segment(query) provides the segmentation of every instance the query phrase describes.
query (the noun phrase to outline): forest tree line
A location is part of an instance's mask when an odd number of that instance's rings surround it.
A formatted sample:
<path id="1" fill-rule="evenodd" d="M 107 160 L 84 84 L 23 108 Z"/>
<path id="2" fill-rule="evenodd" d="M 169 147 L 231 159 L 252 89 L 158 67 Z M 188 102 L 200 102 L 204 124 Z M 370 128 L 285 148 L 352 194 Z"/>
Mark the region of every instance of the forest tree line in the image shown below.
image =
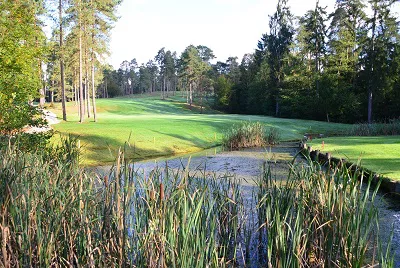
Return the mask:
<path id="1" fill-rule="evenodd" d="M 105 63 L 109 53 L 109 41 L 112 28 L 117 19 L 116 10 L 122 0 L 32 0 L 20 1 L 6 0 L 0 2 L 0 131 L 5 132 L 20 128 L 30 122 L 36 112 L 30 104 L 35 99 L 40 100 L 39 106 L 43 107 L 45 99 L 49 102 L 63 102 L 63 119 L 67 121 L 66 102 L 75 101 L 79 108 L 80 122 L 89 117 L 96 119 L 96 97 L 110 97 L 144 93 L 160 94 L 163 99 L 176 90 L 185 93 L 188 104 L 192 105 L 194 99 L 202 105 L 204 98 L 212 99 L 214 108 L 230 113 L 255 114 L 341 122 L 380 121 L 395 119 L 400 116 L 400 59 L 399 24 L 393 10 L 396 0 L 336 0 L 334 10 L 331 14 L 317 1 L 314 9 L 299 17 L 293 16 L 288 0 L 279 0 L 274 14 L 269 17 L 269 29 L 255 45 L 255 51 L 241 58 L 231 57 L 224 62 L 216 61 L 212 49 L 203 45 L 189 45 L 181 54 L 162 48 L 145 64 L 139 65 L 135 59 L 123 61 L 117 71 Z M 45 34 L 46 24 L 51 26 L 51 36 Z"/>
<path id="2" fill-rule="evenodd" d="M 214 107 L 229 113 L 255 114 L 341 122 L 382 121 L 398 118 L 400 114 L 400 59 L 399 24 L 393 10 L 395 0 L 336 0 L 334 12 L 328 15 L 327 8 L 316 2 L 315 8 L 300 17 L 293 16 L 288 0 L 279 0 L 274 14 L 269 17 L 269 31 L 262 36 L 254 53 L 244 55 L 242 59 L 231 57 L 225 62 L 209 62 L 215 57 L 211 49 L 205 46 L 188 46 L 180 56 L 163 48 L 148 62 L 139 66 L 135 59 L 123 62 L 118 70 L 108 69 L 104 71 L 104 79 L 100 90 L 102 96 L 109 97 L 128 94 L 161 91 L 163 97 L 170 90 L 188 91 L 188 103 L 192 103 L 191 92 L 200 97 L 214 94 Z"/>

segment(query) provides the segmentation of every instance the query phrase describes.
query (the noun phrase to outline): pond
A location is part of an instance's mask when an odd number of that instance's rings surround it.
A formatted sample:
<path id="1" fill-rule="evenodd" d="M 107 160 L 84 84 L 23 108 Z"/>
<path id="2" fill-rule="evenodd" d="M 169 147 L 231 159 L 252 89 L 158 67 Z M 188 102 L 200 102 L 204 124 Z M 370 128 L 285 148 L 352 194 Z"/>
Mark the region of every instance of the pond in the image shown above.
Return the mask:
<path id="1" fill-rule="evenodd" d="M 274 147 L 245 149 L 240 151 L 223 152 L 217 148 L 210 149 L 194 154 L 168 158 L 161 158 L 139 162 L 134 164 L 134 169 L 142 172 L 147 173 L 156 168 L 163 168 L 167 167 L 173 170 L 182 170 L 188 167 L 192 174 L 202 174 L 207 173 L 212 174 L 216 174 L 216 177 L 228 174 L 236 178 L 241 185 L 242 193 L 247 211 L 255 213 L 255 204 L 252 193 L 256 185 L 255 178 L 261 175 L 263 165 L 267 160 L 271 165 L 272 175 L 279 180 L 284 180 L 288 173 L 289 164 L 298 151 L 297 147 L 297 143 L 284 143 Z M 395 255 L 395 262 L 394 267 L 400 267 L 400 202 L 387 194 L 382 193 L 378 193 L 375 204 L 379 208 L 380 230 L 381 237 L 385 242 L 390 238 L 392 227 L 394 227 L 393 231 L 392 250 Z M 108 172 L 111 167 L 97 167 L 95 171 L 104 174 Z M 298 156 L 297 161 L 305 163 L 303 159 Z"/>

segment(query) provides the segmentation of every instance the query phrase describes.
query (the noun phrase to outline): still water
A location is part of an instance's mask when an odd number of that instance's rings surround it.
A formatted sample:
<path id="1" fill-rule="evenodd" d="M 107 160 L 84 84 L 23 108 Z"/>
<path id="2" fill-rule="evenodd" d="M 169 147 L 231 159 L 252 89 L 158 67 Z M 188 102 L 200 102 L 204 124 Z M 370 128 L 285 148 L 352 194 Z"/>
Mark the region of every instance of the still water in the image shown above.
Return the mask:
<path id="1" fill-rule="evenodd" d="M 260 175 L 263 163 L 268 160 L 272 165 L 273 176 L 279 179 L 286 179 L 288 164 L 297 152 L 297 148 L 296 144 L 282 144 L 282 145 L 269 148 L 246 149 L 240 151 L 222 152 L 220 148 L 215 148 L 209 149 L 193 154 L 176 156 L 168 158 L 161 158 L 139 162 L 134 164 L 134 169 L 144 174 L 149 172 L 155 168 L 164 168 L 184 170 L 187 166 L 194 173 L 198 172 L 200 173 L 207 172 L 222 176 L 226 174 L 230 174 L 236 177 L 242 186 L 243 196 L 247 203 L 254 207 L 254 202 L 252 193 L 255 185 L 254 179 Z M 383 193 L 378 193 L 375 204 L 379 210 L 380 228 L 380 236 L 383 241 L 387 241 L 393 232 L 391 248 L 394 258 L 394 267 L 400 267 L 400 197 L 395 198 Z M 97 167 L 95 171 L 102 174 L 106 174 L 110 169 L 110 167 Z M 249 206 L 248 210 L 253 210 Z"/>

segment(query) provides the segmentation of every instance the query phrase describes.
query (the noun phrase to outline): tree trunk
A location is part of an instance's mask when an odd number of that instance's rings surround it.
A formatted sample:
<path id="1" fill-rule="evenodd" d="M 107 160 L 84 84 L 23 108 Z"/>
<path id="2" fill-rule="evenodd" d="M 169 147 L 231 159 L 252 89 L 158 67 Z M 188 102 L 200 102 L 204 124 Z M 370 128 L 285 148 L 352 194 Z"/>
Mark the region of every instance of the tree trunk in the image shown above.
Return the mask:
<path id="1" fill-rule="evenodd" d="M 40 99 L 39 104 L 40 108 L 44 108 L 45 100 L 45 92 L 44 87 L 41 87 L 39 91 L 40 95 Z"/>
<path id="2" fill-rule="evenodd" d="M 372 111 L 373 91 L 373 81 L 375 76 L 374 73 L 375 50 L 375 34 L 376 26 L 377 12 L 377 8 L 375 5 L 374 10 L 374 14 L 372 22 L 372 26 L 371 47 L 371 62 L 369 79 L 368 88 L 368 123 L 371 124 L 372 122 Z"/>
<path id="3" fill-rule="evenodd" d="M 165 91 L 165 87 L 166 83 L 165 75 L 163 75 L 162 89 L 161 92 L 162 99 L 164 100 L 165 96 L 165 92 L 163 91 Z"/>
<path id="4" fill-rule="evenodd" d="M 61 88 L 62 108 L 62 112 L 63 120 L 67 122 L 66 107 L 65 87 L 64 69 L 64 65 L 63 58 L 64 57 L 63 50 L 63 34 L 62 15 L 62 0 L 59 0 L 59 19 L 60 27 L 59 31 L 60 31 L 59 35 L 60 55 L 60 77 L 61 81 L 60 82 Z"/>
<path id="5" fill-rule="evenodd" d="M 189 86 L 189 104 L 191 108 L 192 106 L 193 99 L 192 90 L 192 83 L 190 83 Z"/>
<path id="6" fill-rule="evenodd" d="M 104 98 L 108 98 L 108 94 L 107 81 L 107 77 L 105 80 L 105 93 Z"/>
<path id="7" fill-rule="evenodd" d="M 89 65 L 88 63 L 89 59 L 89 55 L 87 43 L 87 41 L 86 39 L 85 52 L 85 91 L 86 103 L 87 117 L 90 118 L 91 116 L 90 98 L 89 73 Z M 87 30 L 86 25 L 84 28 L 84 32 L 88 31 Z"/>
<path id="8" fill-rule="evenodd" d="M 92 96 L 93 110 L 94 122 L 97 122 L 97 118 L 96 103 L 95 85 L 95 68 L 93 62 L 92 64 Z"/>
<path id="9" fill-rule="evenodd" d="M 82 37 L 81 22 L 80 15 L 81 17 L 81 13 L 79 9 L 79 103 L 80 101 L 79 107 L 80 115 L 79 113 L 80 119 L 80 123 L 84 122 L 84 102 L 83 89 L 82 70 Z M 79 1 L 79 5 L 80 7 L 80 3 Z"/>
<path id="10" fill-rule="evenodd" d="M 277 117 L 279 117 L 279 107 L 280 109 L 279 104 L 279 98 L 277 95 L 276 100 L 275 115 Z"/>
<path id="11" fill-rule="evenodd" d="M 372 122 L 372 106 L 373 94 L 371 88 L 371 86 L 368 93 L 368 123 L 371 124 Z"/>
<path id="12" fill-rule="evenodd" d="M 201 112 L 200 112 L 202 115 L 203 111 L 203 95 L 201 92 Z"/>

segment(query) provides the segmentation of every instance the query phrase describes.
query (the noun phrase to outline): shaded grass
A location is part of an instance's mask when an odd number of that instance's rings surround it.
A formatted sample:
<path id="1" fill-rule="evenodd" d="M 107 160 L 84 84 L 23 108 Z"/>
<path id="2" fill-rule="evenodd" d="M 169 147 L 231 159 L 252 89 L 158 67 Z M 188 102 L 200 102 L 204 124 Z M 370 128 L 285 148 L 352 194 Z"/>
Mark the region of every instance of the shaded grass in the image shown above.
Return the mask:
<path id="1" fill-rule="evenodd" d="M 321 151 L 330 152 L 335 156 L 348 159 L 353 162 L 357 162 L 361 158 L 361 165 L 368 169 L 393 179 L 400 180 L 400 136 L 378 136 L 376 137 L 341 137 L 317 139 L 310 143 L 314 149 L 322 149 L 322 141 L 324 141 L 324 149 Z"/>
<path id="2" fill-rule="evenodd" d="M 161 100 L 157 97 L 135 97 L 129 98 L 101 99 L 97 101 L 98 107 L 98 122 L 94 123 L 89 120 L 79 125 L 77 116 L 78 108 L 72 103 L 68 103 L 68 121 L 53 126 L 55 130 L 65 135 L 70 133 L 79 137 L 83 147 L 83 163 L 87 165 L 99 165 L 111 163 L 114 159 L 119 148 L 129 139 L 130 144 L 135 147 L 134 151 L 127 152 L 127 157 L 137 160 L 162 156 L 194 152 L 220 145 L 225 130 L 234 124 L 244 121 L 258 121 L 267 127 L 275 127 L 281 134 L 281 140 L 296 140 L 302 138 L 305 132 L 314 132 L 323 133 L 327 135 L 345 133 L 351 125 L 327 123 L 315 121 L 284 119 L 263 116 L 231 115 L 221 114 L 208 108 L 204 111 L 208 114 L 200 114 L 196 108 L 191 111 L 179 96 L 165 100 Z M 61 117 L 61 106 L 57 103 L 53 111 Z"/>

